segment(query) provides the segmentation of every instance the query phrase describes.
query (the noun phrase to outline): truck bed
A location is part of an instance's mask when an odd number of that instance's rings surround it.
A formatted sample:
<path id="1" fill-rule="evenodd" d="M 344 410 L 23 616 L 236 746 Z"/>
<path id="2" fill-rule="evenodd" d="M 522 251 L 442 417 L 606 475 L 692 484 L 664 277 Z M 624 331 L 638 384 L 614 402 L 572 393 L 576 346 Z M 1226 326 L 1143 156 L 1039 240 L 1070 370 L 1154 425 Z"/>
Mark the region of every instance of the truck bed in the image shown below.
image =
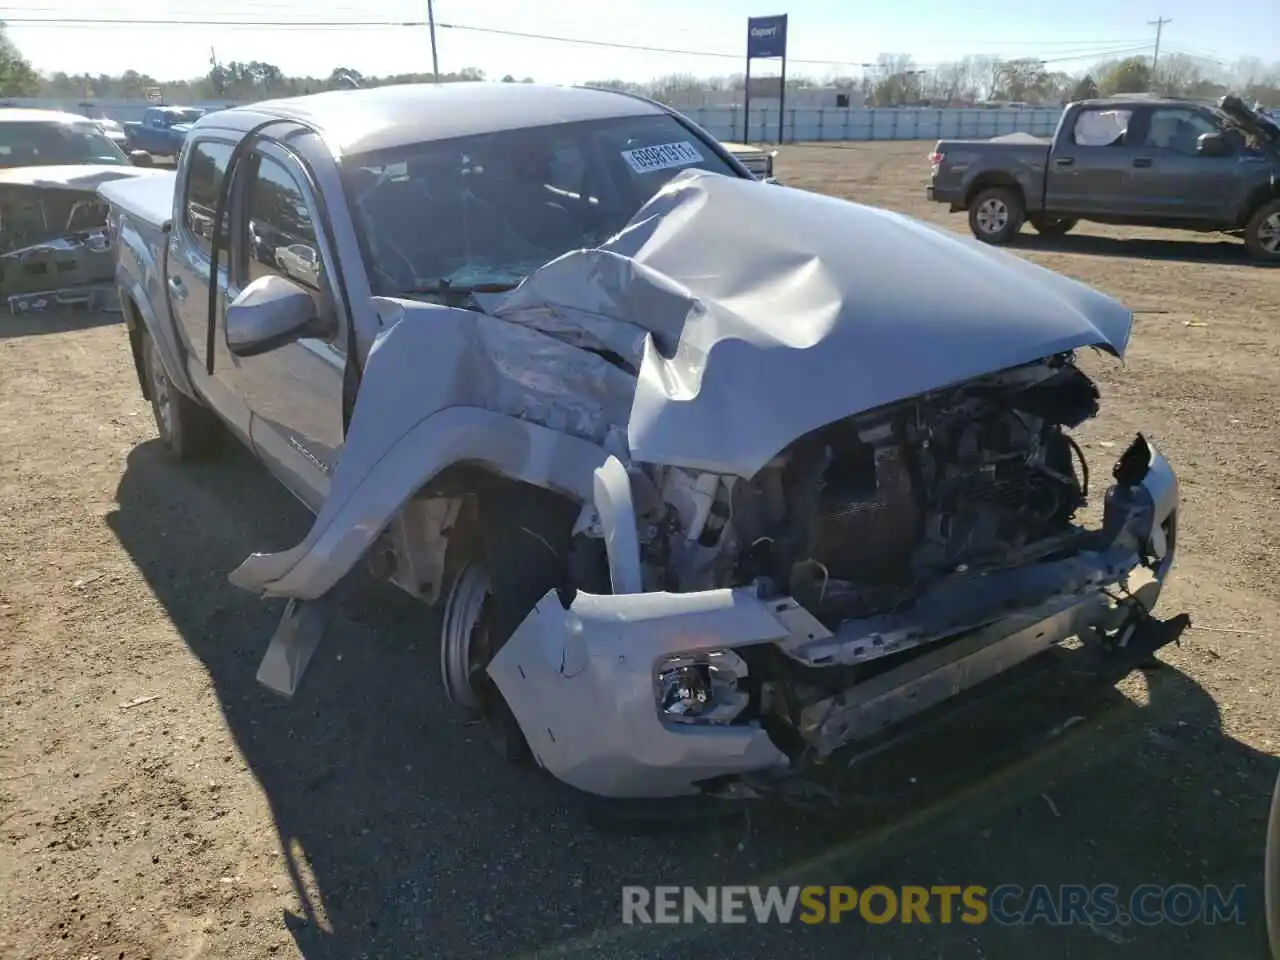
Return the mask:
<path id="1" fill-rule="evenodd" d="M 1052 140 L 1024 134 L 1013 134 L 988 140 L 939 140 L 934 150 L 934 160 L 938 171 L 929 190 L 930 199 L 950 203 L 953 210 L 961 209 L 965 204 L 965 186 L 971 179 L 969 172 L 975 167 L 1002 173 L 1011 182 L 1019 184 L 1028 200 L 1028 210 L 1037 209 L 1041 204 Z"/>
<path id="2" fill-rule="evenodd" d="M 121 209 L 132 217 L 158 229 L 163 229 L 171 225 L 176 181 L 176 171 L 157 171 L 154 175 L 129 179 L 122 179 L 102 184 L 97 190 L 110 204 Z"/>

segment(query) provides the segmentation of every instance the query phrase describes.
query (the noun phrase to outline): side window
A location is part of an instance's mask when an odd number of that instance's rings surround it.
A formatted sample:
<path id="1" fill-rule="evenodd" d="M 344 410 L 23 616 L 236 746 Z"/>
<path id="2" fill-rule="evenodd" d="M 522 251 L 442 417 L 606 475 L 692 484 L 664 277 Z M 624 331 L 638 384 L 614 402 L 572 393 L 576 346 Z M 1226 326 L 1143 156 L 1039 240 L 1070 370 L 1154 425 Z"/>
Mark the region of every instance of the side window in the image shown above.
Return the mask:
<path id="1" fill-rule="evenodd" d="M 1125 145 L 1125 140 L 1132 114 L 1131 110 L 1101 109 L 1085 109 L 1077 115 L 1072 132 L 1072 140 L 1075 145 L 1093 147 L 1120 146 Z"/>
<path id="2" fill-rule="evenodd" d="M 211 254 L 212 228 L 218 199 L 232 150 L 230 144 L 207 140 L 194 143 L 190 147 L 184 206 L 184 225 L 194 241 L 206 255 Z M 224 219 L 222 243 L 226 242 L 229 216 Z"/>
<path id="3" fill-rule="evenodd" d="M 294 281 L 313 294 L 319 317 L 332 317 L 332 310 L 327 298 L 316 231 L 304 197 L 292 174 L 278 162 L 266 156 L 259 156 L 255 173 L 249 183 L 245 283 L 270 275 L 278 275 Z"/>
<path id="4" fill-rule="evenodd" d="M 1195 155 L 1199 136 L 1219 132 L 1219 127 L 1210 119 L 1198 111 L 1182 108 L 1161 108 L 1153 111 L 1143 146 L 1172 150 L 1179 153 Z"/>

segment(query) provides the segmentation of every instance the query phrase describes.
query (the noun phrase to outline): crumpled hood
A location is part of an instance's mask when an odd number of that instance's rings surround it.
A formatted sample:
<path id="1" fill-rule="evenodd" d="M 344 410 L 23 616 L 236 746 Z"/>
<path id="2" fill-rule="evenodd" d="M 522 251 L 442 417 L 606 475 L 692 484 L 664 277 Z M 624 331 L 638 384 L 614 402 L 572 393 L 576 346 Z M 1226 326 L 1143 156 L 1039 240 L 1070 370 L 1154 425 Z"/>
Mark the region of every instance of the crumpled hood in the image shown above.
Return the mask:
<path id="1" fill-rule="evenodd" d="M 626 430 L 632 459 L 751 477 L 793 439 L 845 416 L 1065 351 L 1094 345 L 1123 357 L 1133 318 L 1125 306 L 1085 285 L 978 242 L 897 214 L 800 190 L 691 171 L 676 177 L 640 210 L 624 230 L 599 248 L 570 252 L 536 271 L 512 292 L 479 298 L 486 312 L 587 348 L 615 352 L 639 372 Z"/>

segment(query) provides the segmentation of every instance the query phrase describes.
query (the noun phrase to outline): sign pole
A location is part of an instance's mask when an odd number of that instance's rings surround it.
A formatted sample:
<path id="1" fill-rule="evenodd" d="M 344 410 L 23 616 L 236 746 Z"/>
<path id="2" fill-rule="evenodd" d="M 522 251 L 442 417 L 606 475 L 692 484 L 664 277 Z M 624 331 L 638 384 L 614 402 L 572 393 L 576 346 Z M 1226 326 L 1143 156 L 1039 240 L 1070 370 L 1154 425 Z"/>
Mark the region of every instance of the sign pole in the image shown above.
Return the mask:
<path id="1" fill-rule="evenodd" d="M 778 144 L 779 146 L 783 143 L 784 131 L 784 124 L 786 69 L 786 58 L 785 52 L 781 59 L 781 71 L 779 93 Z"/>
<path id="2" fill-rule="evenodd" d="M 781 143 L 784 131 L 785 84 L 787 29 L 788 15 L 782 15 L 748 18 L 748 33 L 746 75 L 746 88 L 744 98 L 744 140 L 750 143 L 750 66 L 753 59 L 781 59 L 782 63 L 779 93 L 778 143 Z"/>

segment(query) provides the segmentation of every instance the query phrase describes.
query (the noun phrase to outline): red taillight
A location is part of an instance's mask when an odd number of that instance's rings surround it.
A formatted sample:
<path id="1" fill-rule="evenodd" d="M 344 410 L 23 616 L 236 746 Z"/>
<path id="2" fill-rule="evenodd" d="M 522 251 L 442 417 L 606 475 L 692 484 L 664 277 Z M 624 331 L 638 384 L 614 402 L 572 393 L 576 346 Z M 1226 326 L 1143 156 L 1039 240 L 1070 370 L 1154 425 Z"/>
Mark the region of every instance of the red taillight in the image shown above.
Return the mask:
<path id="1" fill-rule="evenodd" d="M 945 158 L 945 154 L 935 151 L 930 156 L 930 160 L 931 164 L 936 166 L 941 164 Z"/>

